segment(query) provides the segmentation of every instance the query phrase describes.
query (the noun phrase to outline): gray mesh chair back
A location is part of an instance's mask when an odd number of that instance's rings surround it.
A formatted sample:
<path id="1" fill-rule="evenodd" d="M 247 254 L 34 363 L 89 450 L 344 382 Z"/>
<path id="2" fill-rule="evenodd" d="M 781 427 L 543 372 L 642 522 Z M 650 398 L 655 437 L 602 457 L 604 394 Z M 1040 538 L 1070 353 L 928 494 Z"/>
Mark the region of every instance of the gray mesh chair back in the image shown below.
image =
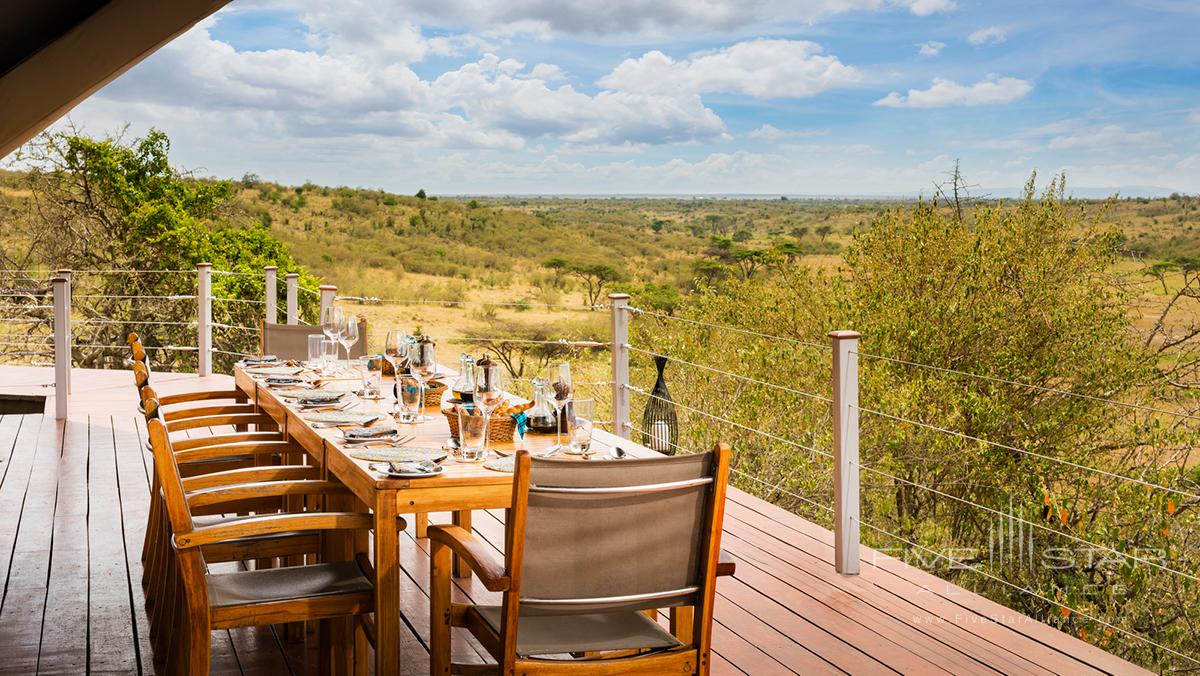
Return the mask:
<path id="1" fill-rule="evenodd" d="M 519 600 L 522 615 L 615 611 L 693 605 L 705 579 L 705 560 L 714 488 L 712 452 L 685 456 L 584 462 L 534 458 L 531 463 Z"/>
<path id="2" fill-rule="evenodd" d="M 323 335 L 321 326 L 310 325 L 295 325 L 263 323 L 261 333 L 261 354 L 270 354 L 282 359 L 306 360 L 308 356 L 308 335 Z M 359 320 L 359 339 L 350 349 L 350 358 L 356 358 L 366 354 L 367 323 L 365 317 Z"/>

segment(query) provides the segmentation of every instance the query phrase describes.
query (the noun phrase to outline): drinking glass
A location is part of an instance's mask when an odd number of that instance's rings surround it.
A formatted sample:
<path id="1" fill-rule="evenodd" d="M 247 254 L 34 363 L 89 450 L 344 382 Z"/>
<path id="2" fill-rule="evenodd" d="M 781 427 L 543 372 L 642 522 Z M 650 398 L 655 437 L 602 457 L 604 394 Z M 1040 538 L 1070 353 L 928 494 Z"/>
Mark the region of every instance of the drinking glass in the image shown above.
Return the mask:
<path id="1" fill-rule="evenodd" d="M 397 377 L 396 383 L 397 405 L 397 412 L 396 419 L 398 423 L 414 424 L 420 421 L 417 412 L 422 399 L 420 382 L 407 373 Z"/>
<path id="2" fill-rule="evenodd" d="M 549 388 L 548 393 L 556 409 L 556 443 L 552 450 L 564 450 L 561 434 L 565 427 L 563 423 L 564 408 L 571 399 L 573 394 L 573 386 L 570 365 L 567 361 L 547 366 L 543 372 L 543 380 L 547 383 Z"/>
<path id="3" fill-rule="evenodd" d="M 385 338 L 383 357 L 390 363 L 397 386 L 394 390 L 393 394 L 399 403 L 400 396 L 398 386 L 401 375 L 401 367 L 405 362 L 411 341 L 411 337 L 406 332 L 396 329 L 388 331 Z"/>
<path id="4" fill-rule="evenodd" d="M 475 379 L 474 402 L 482 408 L 485 420 L 490 422 L 491 415 L 504 400 L 503 368 L 501 364 L 489 360 L 475 367 Z M 491 429 L 489 424 L 486 429 Z"/>
<path id="5" fill-rule="evenodd" d="M 331 339 L 322 339 L 321 343 L 322 349 L 322 375 L 330 375 L 333 371 L 338 355 L 338 341 Z"/>
<path id="6" fill-rule="evenodd" d="M 573 399 L 569 408 L 568 428 L 569 452 L 573 454 L 587 455 L 591 454 L 591 444 L 594 421 L 594 399 Z"/>
<path id="7" fill-rule="evenodd" d="M 347 369 L 350 369 L 350 348 L 359 340 L 359 321 L 355 314 L 344 315 L 342 329 L 339 335 L 339 341 L 346 350 L 347 360 Z"/>
<path id="8" fill-rule="evenodd" d="M 323 334 L 312 334 L 307 337 L 307 353 L 308 357 L 307 364 L 308 368 L 316 370 L 320 369 L 323 356 L 322 351 L 322 341 L 325 340 Z"/>
<path id="9" fill-rule="evenodd" d="M 457 409 L 460 449 L 460 460 L 467 462 L 478 462 L 484 459 L 486 452 L 486 441 L 488 425 L 488 418 L 482 407 L 474 404 L 458 404 Z"/>
<path id="10" fill-rule="evenodd" d="M 420 384 L 421 409 L 420 420 L 426 420 L 424 399 L 426 384 L 437 374 L 438 368 L 435 356 L 434 344 L 430 342 L 419 342 L 412 345 L 409 354 L 409 372 Z"/>
<path id="11" fill-rule="evenodd" d="M 362 398 L 377 399 L 381 398 L 382 384 L 382 368 L 383 360 L 381 355 L 370 355 L 357 359 L 363 383 Z"/>

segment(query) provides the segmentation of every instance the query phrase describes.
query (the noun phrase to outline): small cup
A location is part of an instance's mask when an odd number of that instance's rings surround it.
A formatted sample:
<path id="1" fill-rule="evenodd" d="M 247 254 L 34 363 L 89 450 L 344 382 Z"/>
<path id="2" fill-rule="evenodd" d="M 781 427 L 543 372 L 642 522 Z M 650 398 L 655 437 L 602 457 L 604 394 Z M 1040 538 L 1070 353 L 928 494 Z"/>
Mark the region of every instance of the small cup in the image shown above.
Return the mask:
<path id="1" fill-rule="evenodd" d="M 483 409 L 472 404 L 458 404 L 457 409 L 460 449 L 460 460 L 464 462 L 478 462 L 483 460 L 486 452 L 487 424 Z"/>
<path id="2" fill-rule="evenodd" d="M 418 415 L 420 400 L 420 383 L 414 378 L 406 374 L 401 374 L 396 378 L 395 391 L 397 412 L 396 417 L 398 423 L 413 424 L 419 422 Z"/>
<path id="3" fill-rule="evenodd" d="M 594 419 L 594 399 L 574 399 L 568 409 L 564 409 L 564 413 L 569 410 L 568 423 L 568 435 L 570 451 L 574 453 L 587 455 L 590 451 Z"/>
<path id="4" fill-rule="evenodd" d="M 383 362 L 382 355 L 371 355 L 358 358 L 358 365 L 362 379 L 363 387 L 361 397 L 368 399 L 377 399 L 381 397 Z"/>
<path id="5" fill-rule="evenodd" d="M 322 344 L 325 338 L 322 334 L 311 334 L 307 336 L 307 356 L 308 354 L 307 366 L 311 369 L 320 369 L 322 364 L 323 357 L 322 348 Z"/>
<path id="6" fill-rule="evenodd" d="M 339 351 L 339 345 L 338 341 L 326 338 L 323 338 L 321 342 L 322 364 L 322 372 L 326 375 L 331 374 L 336 363 Z"/>

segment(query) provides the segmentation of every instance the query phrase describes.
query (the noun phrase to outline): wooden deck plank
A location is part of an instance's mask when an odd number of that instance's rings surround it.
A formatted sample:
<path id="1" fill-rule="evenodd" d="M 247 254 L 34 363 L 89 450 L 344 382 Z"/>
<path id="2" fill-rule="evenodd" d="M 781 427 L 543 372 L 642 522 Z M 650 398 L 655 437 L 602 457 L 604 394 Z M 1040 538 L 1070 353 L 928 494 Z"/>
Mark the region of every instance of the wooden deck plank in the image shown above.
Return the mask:
<path id="1" fill-rule="evenodd" d="M 144 462 L 139 451 L 142 441 L 135 421 L 124 415 L 111 417 L 118 496 L 123 536 L 128 588 L 139 672 L 145 674 L 153 673 L 153 657 L 149 636 L 149 619 L 145 609 L 145 599 L 141 583 L 141 554 L 149 504 L 148 499 L 148 485 Z"/>
<path id="2" fill-rule="evenodd" d="M 48 419 L 36 420 L 42 416 L 30 416 L 26 424 L 22 425 L 13 459 L 14 466 L 5 483 L 5 489 L 21 490 L 23 497 L 15 517 L 18 521 L 14 539 L 14 548 L 7 571 L 3 604 L 0 608 L 0 644 L 5 646 L 4 668 L 14 673 L 31 673 L 37 669 L 46 599 L 57 480 L 55 474 L 60 448 L 59 425 Z M 26 472 L 19 471 L 18 462 L 29 468 Z"/>

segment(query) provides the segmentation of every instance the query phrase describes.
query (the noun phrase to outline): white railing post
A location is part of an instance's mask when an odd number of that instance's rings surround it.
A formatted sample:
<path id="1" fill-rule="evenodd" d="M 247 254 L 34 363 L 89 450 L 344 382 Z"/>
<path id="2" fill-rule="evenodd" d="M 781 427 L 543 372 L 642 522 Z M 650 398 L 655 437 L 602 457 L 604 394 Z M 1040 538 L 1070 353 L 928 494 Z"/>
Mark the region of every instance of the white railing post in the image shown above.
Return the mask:
<path id="1" fill-rule="evenodd" d="M 858 342 L 861 334 L 856 331 L 830 331 L 833 349 L 832 364 L 834 480 L 834 508 L 835 564 L 837 572 L 844 574 L 858 574 L 860 569 L 860 523 L 858 372 Z"/>
<path id="2" fill-rule="evenodd" d="M 626 439 L 631 437 L 630 418 L 629 364 L 628 332 L 629 324 L 628 302 L 631 296 L 623 293 L 608 294 L 611 316 L 612 354 L 612 383 L 612 410 L 613 430 L 616 435 Z"/>
<path id="3" fill-rule="evenodd" d="M 68 416 L 69 379 L 72 362 L 72 351 L 70 299 L 70 279 L 65 277 L 57 276 L 51 280 L 53 291 L 55 373 L 55 399 L 56 419 L 65 420 Z"/>
<path id="4" fill-rule="evenodd" d="M 326 308 L 332 306 L 335 301 L 337 290 L 336 285 L 319 285 L 320 297 L 320 309 L 317 320 L 319 324 L 323 320 Z"/>
<path id="5" fill-rule="evenodd" d="M 197 288 L 198 322 L 198 338 L 197 342 L 198 358 L 198 375 L 202 377 L 211 375 L 212 371 L 212 305 L 211 282 L 211 263 L 197 263 L 198 283 Z"/>
<path id="6" fill-rule="evenodd" d="M 68 269 L 59 269 L 55 271 L 57 276 L 63 278 L 67 281 L 66 290 L 66 300 L 68 317 L 70 316 L 73 305 L 73 281 L 72 270 Z M 72 349 L 69 353 L 73 353 L 73 332 L 70 322 L 68 321 L 66 326 L 67 334 L 67 343 Z M 72 370 L 68 365 L 67 374 L 67 393 L 69 394 L 72 389 Z"/>
<path id="7" fill-rule="evenodd" d="M 285 275 L 286 293 L 286 324 L 295 326 L 298 322 L 298 273 L 289 273 Z"/>
<path id="8" fill-rule="evenodd" d="M 272 324 L 277 323 L 277 266 L 267 266 L 264 268 L 265 274 L 265 318 L 266 322 Z"/>

